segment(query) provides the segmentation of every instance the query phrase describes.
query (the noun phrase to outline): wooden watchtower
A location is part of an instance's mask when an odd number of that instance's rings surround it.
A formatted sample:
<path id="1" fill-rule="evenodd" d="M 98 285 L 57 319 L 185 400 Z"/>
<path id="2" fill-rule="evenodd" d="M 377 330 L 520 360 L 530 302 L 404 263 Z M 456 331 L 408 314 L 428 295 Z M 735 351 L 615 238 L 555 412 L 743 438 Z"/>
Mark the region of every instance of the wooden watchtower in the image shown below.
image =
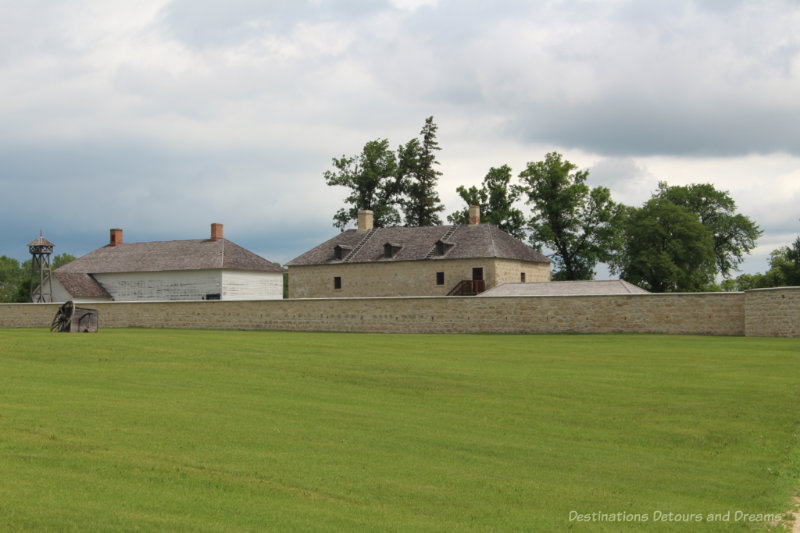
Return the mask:
<path id="1" fill-rule="evenodd" d="M 31 267 L 30 298 L 32 302 L 40 303 L 43 302 L 52 302 L 51 260 L 50 257 L 53 252 L 54 244 L 46 239 L 40 233 L 40 237 L 28 244 L 29 250 L 32 256 Z M 39 281 L 39 290 L 38 295 L 34 298 L 34 280 L 38 277 Z M 45 279 L 48 284 L 47 291 L 45 288 Z"/>

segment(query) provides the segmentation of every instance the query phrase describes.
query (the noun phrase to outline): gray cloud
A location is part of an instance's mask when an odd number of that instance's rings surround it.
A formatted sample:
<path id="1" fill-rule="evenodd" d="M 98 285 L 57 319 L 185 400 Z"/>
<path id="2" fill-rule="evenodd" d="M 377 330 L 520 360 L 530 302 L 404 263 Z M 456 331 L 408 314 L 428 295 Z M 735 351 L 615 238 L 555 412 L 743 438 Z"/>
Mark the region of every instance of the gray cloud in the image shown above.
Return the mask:
<path id="1" fill-rule="evenodd" d="M 0 233 L 0 253 L 24 259 L 25 245 L 42 231 L 58 246 L 56 253 L 82 254 L 104 244 L 109 227 L 124 227 L 132 240 L 155 240 L 204 237 L 211 222 L 225 222 L 233 235 L 240 235 L 264 247 L 266 234 L 278 252 L 278 261 L 291 259 L 296 233 L 310 225 L 328 227 L 331 214 L 325 213 L 325 199 L 304 196 L 297 191 L 317 186 L 317 170 L 325 163 L 318 156 L 290 150 L 177 151 L 145 142 L 130 139 L 125 142 L 113 141 L 66 145 L 13 145 L 0 149 L 3 168 L 0 186 L 4 192 L 2 220 L 12 222 L 14 230 Z"/>
<path id="2" fill-rule="evenodd" d="M 658 181 L 648 169 L 629 158 L 605 158 L 597 162 L 589 168 L 589 176 L 588 181 L 591 186 L 604 186 L 611 190 L 614 201 L 629 205 L 638 206 L 647 200 L 656 188 Z"/>
<path id="3" fill-rule="evenodd" d="M 596 101 L 588 105 L 531 110 L 529 116 L 522 116 L 512 122 L 510 129 L 532 142 L 550 142 L 562 146 L 615 156 L 654 155 L 727 156 L 784 152 L 800 155 L 800 137 L 796 134 L 800 116 L 800 109 L 770 109 L 766 106 L 760 109 L 752 104 L 744 107 L 736 103 L 722 104 L 709 99 L 707 107 L 702 109 L 667 101 L 660 103 L 627 102 L 620 98 L 608 102 Z"/>
<path id="4" fill-rule="evenodd" d="M 537 2 L 502 0 L 491 2 L 441 0 L 406 10 L 388 1 L 273 1 L 149 0 L 136 5 L 82 2 L 4 3 L 0 27 L 0 179 L 4 193 L 0 203 L 0 254 L 13 253 L 44 229 L 64 252 L 83 253 L 105 242 L 108 227 L 119 224 L 139 240 L 202 237 L 211 221 L 223 222 L 232 239 L 282 263 L 332 234 L 331 218 L 345 192 L 326 188 L 321 176 L 333 156 L 357 153 L 367 140 L 386 137 L 395 146 L 415 136 L 426 116 L 434 115 L 440 125 L 443 165 L 465 175 L 443 177 L 440 195 L 460 202 L 451 191 L 460 183 L 478 183 L 490 166 L 508 163 L 516 169 L 554 149 L 580 165 L 582 156 L 592 161 L 592 184 L 609 186 L 618 200 L 633 203 L 651 193 L 657 180 L 643 160 L 657 155 L 692 166 L 712 155 L 733 160 L 751 154 L 799 154 L 800 36 L 795 29 L 800 7 L 792 1 Z M 762 210 L 770 228 L 789 228 L 798 215 L 780 201 Z M 753 176 L 719 176 L 715 183 L 728 190 L 756 180 Z M 769 182 L 784 176 L 785 197 L 797 198 L 784 168 L 757 176 Z"/>
<path id="5" fill-rule="evenodd" d="M 201 48 L 212 46 L 234 45 L 269 34 L 286 34 L 297 24 L 303 22 L 319 22 L 331 20 L 353 20 L 386 8 L 388 4 L 375 0 L 350 0 L 328 1 L 298 0 L 228 0 L 224 2 L 213 0 L 173 0 L 161 10 L 161 20 L 167 31 L 189 46 Z"/>

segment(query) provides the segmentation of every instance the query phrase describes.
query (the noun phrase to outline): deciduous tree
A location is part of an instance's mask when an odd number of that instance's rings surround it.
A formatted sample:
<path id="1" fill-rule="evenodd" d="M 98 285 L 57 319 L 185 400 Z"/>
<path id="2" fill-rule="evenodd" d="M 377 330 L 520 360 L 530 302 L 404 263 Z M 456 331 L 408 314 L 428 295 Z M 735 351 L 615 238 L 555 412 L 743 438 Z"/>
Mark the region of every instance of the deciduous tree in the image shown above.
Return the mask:
<path id="1" fill-rule="evenodd" d="M 338 210 L 334 216 L 334 226 L 343 231 L 352 222 L 356 222 L 358 211 L 364 209 L 373 210 L 373 222 L 375 227 L 397 226 L 400 222 L 400 215 L 398 210 L 402 186 L 397 177 L 397 162 L 386 138 L 367 142 L 359 155 L 350 157 L 333 158 L 333 169 L 325 172 L 324 177 L 328 186 L 343 186 L 350 189 L 350 193 L 345 200 L 347 206 Z"/>
<path id="2" fill-rule="evenodd" d="M 749 218 L 736 212 L 736 204 L 727 191 L 718 191 L 712 184 L 692 184 L 685 186 L 670 186 L 665 182 L 660 182 L 654 197 L 666 199 L 693 212 L 699 217 L 700 221 L 710 232 L 713 240 L 716 268 L 718 273 L 728 278 L 743 260 L 743 256 L 755 247 L 756 241 L 763 231 Z"/>
<path id="3" fill-rule="evenodd" d="M 554 279 L 569 280 L 593 279 L 596 263 L 609 261 L 620 246 L 620 235 L 624 214 L 624 207 L 612 201 L 609 189 L 602 187 L 589 188 L 586 182 L 589 172 L 577 170 L 577 166 L 566 160 L 557 152 L 548 153 L 544 161 L 530 162 L 520 176 L 522 183 L 520 190 L 527 194 L 527 203 L 532 206 L 533 213 L 529 223 L 532 244 L 538 248 L 546 247 L 554 251 Z"/>
<path id="4" fill-rule="evenodd" d="M 469 206 L 480 206 L 482 221 L 490 222 L 507 233 L 519 239 L 524 239 L 526 222 L 522 211 L 513 206 L 520 196 L 520 189 L 511 185 L 512 171 L 508 165 L 504 165 L 498 168 L 492 167 L 487 173 L 480 189 L 474 185 L 468 189 L 463 186 L 457 188 L 458 195 L 466 202 L 467 207 L 448 216 L 450 222 L 456 224 L 469 224 Z"/>
<path id="5" fill-rule="evenodd" d="M 0 256 L 0 302 L 9 303 L 17 301 L 17 296 L 20 285 L 25 278 L 23 269 L 20 265 L 18 260 L 5 256 Z M 28 280 L 31 277 L 28 274 Z"/>
<path id="6" fill-rule="evenodd" d="M 769 262 L 770 268 L 766 273 L 742 274 L 734 280 L 724 280 L 729 283 L 723 283 L 723 289 L 728 290 L 745 290 L 784 286 L 800 286 L 800 237 L 798 237 L 792 245 L 779 248 L 771 252 Z"/>
<path id="7" fill-rule="evenodd" d="M 611 264 L 612 272 L 618 272 L 623 279 L 653 292 L 682 292 L 707 290 L 712 286 L 716 270 L 713 238 L 695 213 L 664 198 L 654 198 L 645 203 L 643 207 L 630 209 L 625 225 L 623 251 L 615 257 Z"/>

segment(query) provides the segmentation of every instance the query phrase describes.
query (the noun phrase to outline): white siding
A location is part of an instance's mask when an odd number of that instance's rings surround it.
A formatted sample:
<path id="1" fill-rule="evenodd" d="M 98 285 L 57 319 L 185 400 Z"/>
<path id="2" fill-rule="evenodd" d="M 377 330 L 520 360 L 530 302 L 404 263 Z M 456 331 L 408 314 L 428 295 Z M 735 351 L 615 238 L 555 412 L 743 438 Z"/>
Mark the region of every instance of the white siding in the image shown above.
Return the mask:
<path id="1" fill-rule="evenodd" d="M 283 274 L 279 272 L 254 272 L 226 270 L 222 272 L 222 300 L 270 300 L 283 298 Z"/>
<path id="2" fill-rule="evenodd" d="M 222 273 L 218 270 L 201 270 L 195 271 L 117 273 L 95 274 L 95 278 L 111 295 L 115 301 L 153 301 L 176 300 L 204 300 L 208 294 L 221 294 L 221 283 Z"/>
<path id="3" fill-rule="evenodd" d="M 71 295 L 66 290 L 60 282 L 53 276 L 52 283 L 52 302 L 65 302 L 72 299 Z M 50 301 L 48 292 L 50 288 L 50 281 L 45 277 L 44 284 L 46 298 Z M 31 295 L 34 300 L 35 301 L 39 295 L 42 287 L 38 285 L 33 291 Z"/>

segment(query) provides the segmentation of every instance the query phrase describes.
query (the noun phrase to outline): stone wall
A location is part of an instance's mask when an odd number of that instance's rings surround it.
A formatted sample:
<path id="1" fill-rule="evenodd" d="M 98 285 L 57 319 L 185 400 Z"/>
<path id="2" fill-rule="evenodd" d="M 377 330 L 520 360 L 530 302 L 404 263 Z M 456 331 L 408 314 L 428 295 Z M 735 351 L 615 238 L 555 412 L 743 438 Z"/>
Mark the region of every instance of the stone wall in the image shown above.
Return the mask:
<path id="1" fill-rule="evenodd" d="M 520 281 L 520 273 L 525 272 L 527 282 L 550 280 L 550 263 L 532 263 L 505 259 L 485 258 L 481 259 L 434 259 L 426 261 L 403 261 L 364 263 L 351 263 L 299 266 L 289 266 L 289 298 L 345 298 L 407 296 L 445 296 L 462 280 L 472 279 L 473 267 L 483 267 L 483 278 L 488 289 L 503 283 Z M 444 284 L 437 286 L 437 271 L 444 274 Z M 334 288 L 334 276 L 341 279 L 341 289 Z"/>
<path id="2" fill-rule="evenodd" d="M 99 310 L 100 328 L 137 327 L 249 329 L 418 333 L 608 333 L 612 332 L 800 337 L 800 287 L 738 293 L 642 294 L 600 296 L 474 298 L 470 297 L 350 298 L 261 301 L 151 302 L 115 302 L 83 305 Z M 48 327 L 59 304 L 0 304 L 0 327 Z"/>
<path id="3" fill-rule="evenodd" d="M 796 287 L 786 288 L 760 289 L 745 292 L 745 335 L 750 336 L 785 337 L 800 337 L 800 288 Z"/>
<path id="4" fill-rule="evenodd" d="M 496 286 L 507 283 L 534 282 L 549 282 L 551 279 L 550 265 L 546 263 L 534 263 L 504 259 L 495 261 L 495 278 L 492 286 L 487 285 L 487 290 Z M 520 276 L 524 273 L 524 281 Z"/>

